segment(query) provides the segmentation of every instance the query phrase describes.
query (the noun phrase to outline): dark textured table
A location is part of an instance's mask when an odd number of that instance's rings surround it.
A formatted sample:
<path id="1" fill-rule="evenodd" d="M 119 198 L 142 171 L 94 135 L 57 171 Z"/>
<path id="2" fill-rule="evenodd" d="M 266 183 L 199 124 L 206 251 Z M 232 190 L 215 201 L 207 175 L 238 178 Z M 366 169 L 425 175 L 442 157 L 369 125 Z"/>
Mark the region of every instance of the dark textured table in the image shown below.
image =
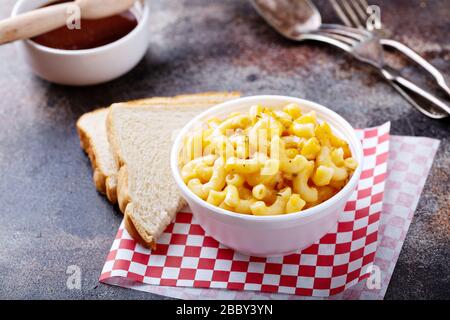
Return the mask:
<path id="1" fill-rule="evenodd" d="M 97 283 L 100 272 L 122 217 L 93 187 L 90 163 L 80 148 L 75 126 L 76 119 L 86 111 L 115 102 L 157 95 L 167 95 L 214 90 L 240 90 L 246 95 L 263 93 L 293 95 L 316 101 L 337 111 L 357 127 L 373 126 L 391 120 L 393 134 L 425 136 L 441 139 L 441 144 L 388 289 L 385 299 L 438 298 L 450 299 L 450 213 L 449 209 L 450 121 L 439 122 L 427 119 L 412 108 L 370 68 L 354 61 L 347 55 L 333 48 L 315 43 L 296 44 L 283 39 L 266 26 L 246 1 L 176 0 L 156 1 L 152 2 L 151 46 L 144 60 L 126 76 L 107 84 L 92 87 L 76 88 L 54 85 L 34 77 L 18 57 L 12 44 L 0 48 L 0 298 L 155 299 L 159 296 Z M 450 4 L 447 0 L 411 1 L 387 1 L 374 1 L 382 6 L 382 18 L 391 36 L 413 47 L 449 76 L 450 72 Z M 66 270 L 69 265 L 78 265 L 82 272 L 82 290 L 68 290 Z M 0 17 L 6 17 L 12 9 L 14 0 L 3 0 L 0 9 Z M 404 67 L 404 61 L 391 56 L 391 63 Z M 403 71 L 413 75 L 413 69 L 406 66 Z M 333 20 L 330 10 L 326 10 L 329 21 Z"/>

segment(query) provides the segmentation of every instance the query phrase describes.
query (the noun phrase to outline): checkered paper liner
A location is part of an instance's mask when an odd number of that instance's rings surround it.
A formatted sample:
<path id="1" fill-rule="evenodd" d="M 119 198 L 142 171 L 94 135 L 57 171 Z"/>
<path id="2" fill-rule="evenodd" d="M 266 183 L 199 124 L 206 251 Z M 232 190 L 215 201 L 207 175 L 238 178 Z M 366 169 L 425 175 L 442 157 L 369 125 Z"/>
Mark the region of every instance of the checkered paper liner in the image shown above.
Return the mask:
<path id="1" fill-rule="evenodd" d="M 378 287 L 368 287 L 366 281 L 362 281 L 341 293 L 328 297 L 313 297 L 275 293 L 269 293 L 253 291 L 243 291 L 186 287 L 159 286 L 133 281 L 123 277 L 110 277 L 102 282 L 128 288 L 181 299 L 267 299 L 383 299 L 385 294 L 418 202 L 421 191 L 425 183 L 435 155 L 439 145 L 439 140 L 421 137 L 391 136 L 387 178 L 379 231 L 378 248 L 375 257 L 374 265 L 380 269 L 381 281 Z M 403 199 L 412 199 L 407 202 Z"/>
<path id="2" fill-rule="evenodd" d="M 359 184 L 347 203 L 335 230 L 326 235 L 316 243 L 298 253 L 283 257 L 265 258 L 249 257 L 225 247 L 204 232 L 189 212 L 179 212 L 175 220 L 166 230 L 157 242 L 157 249 L 152 251 L 143 247 L 131 238 L 122 224 L 114 241 L 100 277 L 100 281 L 114 283 L 131 281 L 151 285 L 242 290 L 324 297 L 340 293 L 368 276 L 376 253 L 378 232 L 387 167 L 389 144 L 389 131 L 390 123 L 381 126 L 358 131 L 364 150 L 364 164 Z"/>
<path id="3" fill-rule="evenodd" d="M 379 231 L 378 249 L 373 264 L 380 270 L 381 282 L 379 288 L 369 288 L 363 281 L 337 297 L 347 299 L 383 299 L 387 289 L 410 225 L 420 198 L 421 193 L 426 181 L 439 145 L 439 140 L 423 137 L 391 136 L 387 179 Z"/>

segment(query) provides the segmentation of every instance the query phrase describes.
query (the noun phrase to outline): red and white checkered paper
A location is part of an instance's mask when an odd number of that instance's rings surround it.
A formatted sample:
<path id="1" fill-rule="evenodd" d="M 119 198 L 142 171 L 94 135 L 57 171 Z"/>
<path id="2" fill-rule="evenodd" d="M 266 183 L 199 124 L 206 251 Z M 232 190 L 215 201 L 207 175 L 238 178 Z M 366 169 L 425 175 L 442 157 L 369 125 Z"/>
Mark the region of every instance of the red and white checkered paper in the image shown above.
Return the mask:
<path id="1" fill-rule="evenodd" d="M 242 290 L 324 297 L 340 293 L 368 276 L 376 253 L 378 232 L 386 176 L 389 145 L 389 122 L 381 126 L 358 131 L 364 150 L 364 163 L 360 181 L 340 217 L 336 230 L 326 235 L 316 243 L 298 253 L 283 257 L 261 258 L 246 256 L 225 247 L 204 232 L 187 210 L 177 214 L 175 221 L 169 226 L 157 242 L 157 249 L 152 251 L 143 247 L 133 240 L 121 224 L 101 274 L 100 281 L 110 283 L 127 282 L 131 281 L 151 285 Z"/>
<path id="2" fill-rule="evenodd" d="M 439 145 L 439 140 L 423 137 L 391 136 L 387 179 L 379 230 L 378 248 L 374 261 L 374 266 L 380 270 L 380 286 L 375 288 L 368 287 L 364 281 L 335 297 L 345 299 L 383 299 L 399 256 L 422 191 Z"/>

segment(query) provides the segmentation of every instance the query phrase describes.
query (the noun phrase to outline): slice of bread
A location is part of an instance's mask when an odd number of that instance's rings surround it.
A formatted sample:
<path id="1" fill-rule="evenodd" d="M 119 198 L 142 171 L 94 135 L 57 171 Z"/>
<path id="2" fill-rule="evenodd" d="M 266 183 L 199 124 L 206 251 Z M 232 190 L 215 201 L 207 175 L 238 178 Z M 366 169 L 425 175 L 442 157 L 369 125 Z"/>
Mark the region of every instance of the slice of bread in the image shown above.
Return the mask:
<path id="1" fill-rule="evenodd" d="M 90 160 L 93 171 L 93 179 L 95 186 L 100 193 L 105 194 L 110 202 L 114 204 L 118 201 L 116 192 L 117 182 L 117 175 L 118 169 L 112 153 L 110 147 L 107 137 L 105 124 L 107 116 L 109 112 L 109 108 L 101 108 L 85 114 L 80 117 L 76 125 L 80 140 L 81 147 L 85 150 Z"/>
<path id="2" fill-rule="evenodd" d="M 125 227 L 132 237 L 145 246 L 155 248 L 157 239 L 171 221 L 179 209 L 185 204 L 171 174 L 169 160 L 173 133 L 183 127 L 188 121 L 201 112 L 207 109 L 211 105 L 203 103 L 191 103 L 189 107 L 177 105 L 148 106 L 144 105 L 138 107 L 125 104 L 112 104 L 106 123 L 108 137 L 119 168 L 117 194 L 120 209 L 125 215 Z"/>
<path id="3" fill-rule="evenodd" d="M 117 202 L 117 179 L 118 169 L 109 145 L 105 125 L 106 118 L 109 112 L 109 108 L 102 108 L 85 114 L 80 117 L 76 125 L 80 140 L 81 146 L 89 156 L 93 170 L 93 177 L 94 183 L 98 191 L 106 195 L 110 202 L 114 204 Z M 156 97 L 132 101 L 123 104 L 133 106 L 166 106 L 175 105 L 187 107 L 202 104 L 209 106 L 217 104 L 239 97 L 239 93 L 233 92 L 210 92 L 198 94 L 182 95 L 172 97 Z"/>

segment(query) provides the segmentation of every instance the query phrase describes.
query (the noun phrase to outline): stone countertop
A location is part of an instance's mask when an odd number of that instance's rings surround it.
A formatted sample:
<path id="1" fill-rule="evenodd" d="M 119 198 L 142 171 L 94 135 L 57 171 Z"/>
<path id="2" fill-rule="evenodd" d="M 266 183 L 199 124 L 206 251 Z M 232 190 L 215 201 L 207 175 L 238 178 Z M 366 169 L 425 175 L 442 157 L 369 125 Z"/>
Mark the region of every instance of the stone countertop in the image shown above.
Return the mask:
<path id="1" fill-rule="evenodd" d="M 148 53 L 135 69 L 120 79 L 103 85 L 79 88 L 54 85 L 34 77 L 17 55 L 12 44 L 0 47 L 0 215 L 0 298 L 91 299 L 160 299 L 156 295 L 100 284 L 98 278 L 122 217 L 93 187 L 89 160 L 80 148 L 75 126 L 76 119 L 85 112 L 114 102 L 146 97 L 216 90 L 239 90 L 246 94 L 283 94 L 297 96 L 316 101 L 338 112 L 356 127 L 374 126 L 391 120 L 393 134 L 423 136 L 440 139 L 441 143 L 388 289 L 386 299 L 450 299 L 450 212 L 449 179 L 450 157 L 449 121 L 432 121 L 419 114 L 371 69 L 332 47 L 311 42 L 299 44 L 284 40 L 267 26 L 246 1 L 152 0 L 151 44 Z M 423 55 L 448 76 L 450 72 L 450 5 L 448 1 L 388 0 L 375 2 L 381 6 L 383 23 L 391 36 L 408 44 Z M 68 290 L 66 270 L 69 265 L 78 265 L 82 272 L 82 290 Z M 7 17 L 15 1 L 3 0 L 0 9 L 0 18 Z M 414 69 L 405 65 L 404 61 L 393 56 L 390 61 L 403 67 L 406 73 L 413 74 Z M 332 21 L 331 10 L 325 9 L 328 21 Z"/>

